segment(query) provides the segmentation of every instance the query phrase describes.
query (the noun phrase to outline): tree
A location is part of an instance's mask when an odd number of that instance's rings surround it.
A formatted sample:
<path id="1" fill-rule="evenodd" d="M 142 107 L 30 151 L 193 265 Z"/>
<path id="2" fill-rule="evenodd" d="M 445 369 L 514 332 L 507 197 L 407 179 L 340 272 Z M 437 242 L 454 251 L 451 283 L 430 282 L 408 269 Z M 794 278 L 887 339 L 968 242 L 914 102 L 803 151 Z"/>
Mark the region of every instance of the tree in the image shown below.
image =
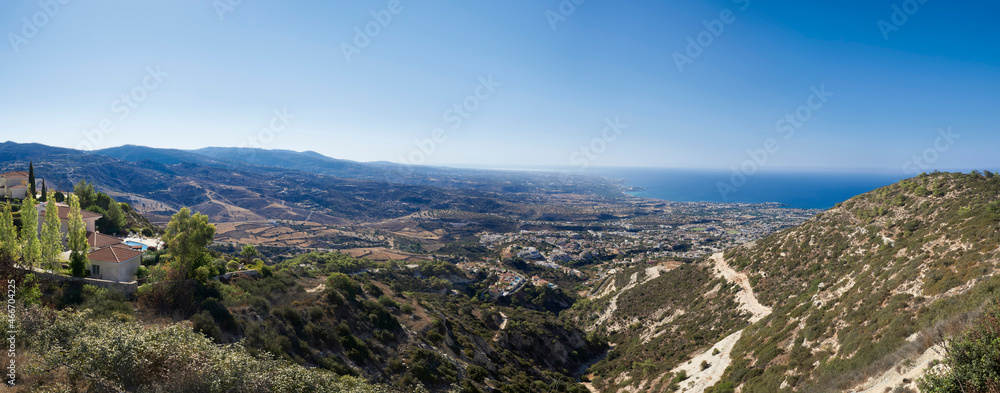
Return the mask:
<path id="1" fill-rule="evenodd" d="M 89 248 L 86 238 L 86 228 L 82 216 L 78 195 L 72 194 L 69 199 L 70 211 L 68 217 L 68 240 L 71 253 L 70 262 L 73 276 L 80 277 L 85 275 L 87 262 L 86 257 L 86 252 Z"/>
<path id="2" fill-rule="evenodd" d="M 121 208 L 120 204 L 113 200 L 109 202 L 109 207 L 107 211 L 107 216 L 112 232 L 119 233 L 119 234 L 127 227 L 127 220 L 125 215 Z"/>
<path id="3" fill-rule="evenodd" d="M 63 235 L 60 230 L 61 222 L 59 218 L 58 209 L 54 201 L 54 196 L 52 196 L 45 206 L 45 219 L 43 225 L 41 236 L 41 250 L 40 252 L 41 260 L 53 266 L 57 261 L 58 256 L 62 253 L 62 239 Z"/>
<path id="4" fill-rule="evenodd" d="M 65 202 L 66 198 L 64 194 L 62 192 L 58 191 L 56 191 L 54 195 L 56 202 L 61 203 Z"/>
<path id="5" fill-rule="evenodd" d="M 42 202 L 47 202 L 48 198 L 48 193 L 45 181 L 43 178 L 41 194 L 39 197 L 39 201 Z"/>
<path id="6" fill-rule="evenodd" d="M 17 232 L 13 220 L 13 216 L 11 210 L 11 205 L 8 203 L 4 205 L 2 213 L 0 213 L 0 258 L 9 257 L 12 261 L 19 254 L 18 249 Z"/>
<path id="7" fill-rule="evenodd" d="M 33 162 L 29 162 L 29 176 L 28 180 L 29 184 L 29 190 L 31 198 L 34 198 L 36 195 L 36 183 L 35 185 L 36 180 L 33 167 Z"/>
<path id="8" fill-rule="evenodd" d="M 38 216 L 35 199 L 30 194 L 24 201 L 21 210 L 21 217 L 22 225 L 20 233 L 20 243 L 22 247 L 22 259 L 27 267 L 32 268 L 41 260 L 40 252 L 41 248 L 38 236 Z"/>
<path id="9" fill-rule="evenodd" d="M 78 196 L 81 208 L 85 209 L 93 205 L 96 199 L 94 187 L 92 183 L 87 183 L 85 180 L 81 179 L 74 187 L 73 193 Z"/>
<path id="10" fill-rule="evenodd" d="M 244 266 L 249 266 L 252 262 L 254 258 L 260 255 L 260 254 L 253 245 L 244 245 L 240 253 L 241 259 Z"/>
<path id="11" fill-rule="evenodd" d="M 189 208 L 185 207 L 172 216 L 164 235 L 164 239 L 176 264 L 176 268 L 181 278 L 187 278 L 197 268 L 196 263 L 201 260 L 208 246 L 214 237 L 216 227 L 208 221 L 208 216 L 201 214 L 192 214 Z"/>

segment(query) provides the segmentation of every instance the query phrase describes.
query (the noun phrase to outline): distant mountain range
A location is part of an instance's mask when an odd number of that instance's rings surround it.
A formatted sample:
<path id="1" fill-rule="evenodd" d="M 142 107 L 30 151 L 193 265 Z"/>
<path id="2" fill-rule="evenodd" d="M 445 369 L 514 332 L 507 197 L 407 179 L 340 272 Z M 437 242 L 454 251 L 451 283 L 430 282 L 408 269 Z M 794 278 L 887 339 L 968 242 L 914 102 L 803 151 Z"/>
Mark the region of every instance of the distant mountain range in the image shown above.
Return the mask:
<path id="1" fill-rule="evenodd" d="M 616 183 L 602 178 L 546 172 L 523 172 L 406 165 L 387 162 L 373 162 L 365 163 L 328 157 L 312 151 L 298 152 L 287 150 L 268 150 L 256 148 L 210 147 L 194 150 L 163 149 L 131 145 L 93 151 L 94 154 L 116 158 L 123 161 L 137 162 L 147 160 L 166 165 L 189 163 L 217 167 L 241 167 L 252 166 L 282 168 L 341 178 L 438 187 L 470 189 L 498 192 L 572 192 L 614 195 L 620 191 Z"/>
<path id="2" fill-rule="evenodd" d="M 43 145 L 7 142 L 0 144 L 0 170 L 25 170 L 29 162 L 34 162 L 38 179 L 46 179 L 49 188 L 69 190 L 81 178 L 94 183 L 97 187 L 133 204 L 153 221 L 162 220 L 180 207 L 191 206 L 220 222 L 277 219 L 302 219 L 312 211 L 314 220 L 327 220 L 331 223 L 398 217 L 425 209 L 453 209 L 476 212 L 513 212 L 521 210 L 521 203 L 544 203 L 547 195 L 574 193 L 600 198 L 622 196 L 616 183 L 604 178 L 548 173 L 493 171 L 404 165 L 388 163 L 363 163 L 326 157 L 314 152 L 236 148 L 207 148 L 191 151 L 129 145 L 89 152 Z"/>

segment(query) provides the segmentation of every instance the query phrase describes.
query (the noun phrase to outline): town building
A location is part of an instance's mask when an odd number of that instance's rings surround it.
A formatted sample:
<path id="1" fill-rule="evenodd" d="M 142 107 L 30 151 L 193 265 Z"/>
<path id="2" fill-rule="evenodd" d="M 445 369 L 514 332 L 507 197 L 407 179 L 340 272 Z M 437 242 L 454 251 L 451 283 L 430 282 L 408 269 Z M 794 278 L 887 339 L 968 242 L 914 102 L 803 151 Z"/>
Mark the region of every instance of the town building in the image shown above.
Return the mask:
<path id="1" fill-rule="evenodd" d="M 0 196 L 12 199 L 23 199 L 27 196 L 29 175 L 28 172 L 22 171 L 14 171 L 0 174 Z"/>

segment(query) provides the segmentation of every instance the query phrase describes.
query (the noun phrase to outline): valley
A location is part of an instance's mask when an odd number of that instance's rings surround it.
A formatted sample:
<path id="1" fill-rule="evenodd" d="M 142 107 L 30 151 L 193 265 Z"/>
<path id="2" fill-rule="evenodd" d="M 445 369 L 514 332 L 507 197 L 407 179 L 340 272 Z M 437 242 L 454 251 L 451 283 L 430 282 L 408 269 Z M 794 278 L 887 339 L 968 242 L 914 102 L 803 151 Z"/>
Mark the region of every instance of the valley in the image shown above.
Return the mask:
<path id="1" fill-rule="evenodd" d="M 142 262 L 152 271 L 133 299 L 50 281 L 39 284 L 44 304 L 62 314 L 45 318 L 71 318 L 69 308 L 82 305 L 104 316 L 116 312 L 148 329 L 179 323 L 219 344 L 242 343 L 252 358 L 270 353 L 288 362 L 399 389 L 416 384 L 429 391 L 702 392 L 848 391 L 863 392 L 914 389 L 928 369 L 943 361 L 944 339 L 967 329 L 1000 284 L 994 275 L 1000 256 L 1000 179 L 989 172 L 926 174 L 858 196 L 826 211 L 788 208 L 774 203 L 683 203 L 631 197 L 614 188 L 614 179 L 586 179 L 595 188 L 579 188 L 579 183 L 534 183 L 548 174 L 525 175 L 531 186 L 514 193 L 496 191 L 510 174 L 504 173 L 480 186 L 413 185 L 334 177 L 282 167 L 257 167 L 252 173 L 237 168 L 248 165 L 190 152 L 144 150 L 140 162 L 64 150 L 41 151 L 35 169 L 58 184 L 91 175 L 106 182 L 95 185 L 163 230 L 185 203 L 214 230 L 202 256 L 206 275 L 192 282 L 169 278 L 178 271 L 171 249 L 147 253 Z M 28 148 L 8 143 L 0 146 L 0 155 Z M 123 174 L 94 171 L 91 160 Z M 150 183 L 121 181 L 117 176 L 140 176 Z M 248 271 L 223 279 L 211 275 L 241 269 Z M 464 176 L 488 177 L 489 171 L 476 171 Z M 17 159 L 2 166 L 22 165 Z"/>

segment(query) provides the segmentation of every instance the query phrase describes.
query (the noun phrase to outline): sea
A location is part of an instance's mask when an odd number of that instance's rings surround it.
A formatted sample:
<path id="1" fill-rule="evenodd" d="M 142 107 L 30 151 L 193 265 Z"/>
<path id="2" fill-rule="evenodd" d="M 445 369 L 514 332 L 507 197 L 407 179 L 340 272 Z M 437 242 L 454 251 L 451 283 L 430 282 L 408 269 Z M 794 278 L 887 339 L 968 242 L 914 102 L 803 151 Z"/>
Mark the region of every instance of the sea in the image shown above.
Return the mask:
<path id="1" fill-rule="evenodd" d="M 828 209 L 855 196 L 889 185 L 910 177 L 901 173 L 831 173 L 777 172 L 761 172 L 744 178 L 736 176 L 730 171 L 635 168 L 600 168 L 587 170 L 593 174 L 624 180 L 624 186 L 633 188 L 628 193 L 635 196 L 682 202 L 712 202 L 753 203 L 776 202 L 792 208 L 813 209 Z"/>

